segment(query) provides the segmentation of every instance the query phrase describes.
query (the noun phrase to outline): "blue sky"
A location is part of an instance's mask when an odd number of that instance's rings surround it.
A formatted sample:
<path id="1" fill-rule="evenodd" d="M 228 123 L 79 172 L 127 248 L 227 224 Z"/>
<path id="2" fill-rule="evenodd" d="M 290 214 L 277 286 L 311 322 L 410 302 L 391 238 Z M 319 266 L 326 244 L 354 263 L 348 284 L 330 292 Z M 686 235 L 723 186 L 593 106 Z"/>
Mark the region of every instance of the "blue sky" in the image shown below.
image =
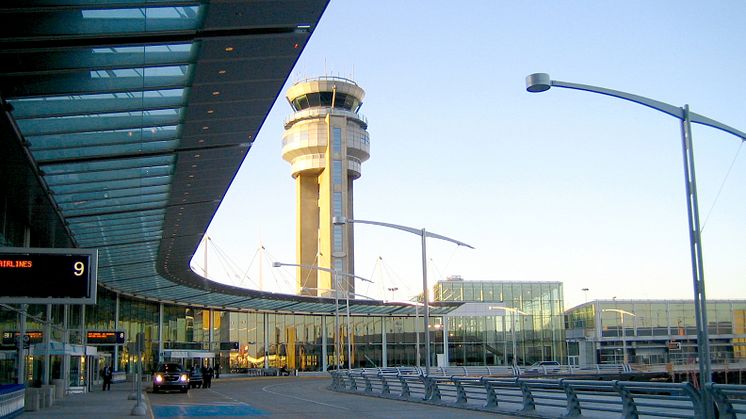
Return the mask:
<path id="1" fill-rule="evenodd" d="M 455 274 L 467 280 L 563 281 L 567 309 L 584 301 L 587 286 L 589 299 L 693 298 L 679 121 L 637 104 L 596 94 L 556 88 L 538 95 L 525 92 L 525 75 L 544 71 L 558 80 L 601 86 L 645 96 L 678 106 L 690 104 L 691 110 L 746 132 L 746 28 L 746 1 L 533 1 L 331 1 L 286 85 L 308 77 L 331 75 L 352 78 L 367 92 L 361 113 L 368 117 L 372 157 L 362 166 L 362 177 L 355 182 L 355 218 L 407 225 L 452 237 L 477 247 L 474 251 L 431 239 L 428 244 L 430 282 Z M 278 99 L 207 232 L 215 245 L 208 249 L 209 278 L 226 283 L 281 292 L 293 291 L 293 269 L 269 267 L 269 260 L 295 262 L 294 187 L 289 165 L 280 155 L 283 120 L 292 112 L 283 95 Z M 711 128 L 693 125 L 694 149 L 703 231 L 703 252 L 707 298 L 746 298 L 746 150 L 738 138 Z M 388 287 L 399 287 L 395 299 L 409 298 L 422 288 L 419 237 L 378 227 L 356 225 L 356 274 L 375 280 L 373 285 L 358 283 L 358 293 L 389 299 Z M 256 252 L 261 243 L 266 249 L 264 263 Z M 203 266 L 201 248 L 192 264 Z"/>

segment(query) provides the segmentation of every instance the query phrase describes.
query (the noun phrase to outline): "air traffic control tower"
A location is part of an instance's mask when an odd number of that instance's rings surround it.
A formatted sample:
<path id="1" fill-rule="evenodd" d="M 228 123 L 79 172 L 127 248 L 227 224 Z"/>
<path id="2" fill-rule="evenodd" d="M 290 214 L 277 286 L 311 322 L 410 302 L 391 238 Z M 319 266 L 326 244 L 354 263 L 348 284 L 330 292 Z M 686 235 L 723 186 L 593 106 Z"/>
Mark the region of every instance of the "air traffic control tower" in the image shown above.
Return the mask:
<path id="1" fill-rule="evenodd" d="M 351 80 L 335 77 L 320 77 L 299 82 L 288 89 L 286 96 L 295 112 L 286 119 L 283 138 L 282 157 L 291 164 L 291 171 L 296 183 L 296 254 L 297 264 L 315 266 L 345 273 L 354 273 L 353 229 L 351 225 L 332 225 L 333 216 L 353 219 L 353 181 L 361 176 L 361 163 L 369 158 L 369 137 L 366 119 L 358 113 L 364 97 L 364 90 Z M 298 267 L 296 276 L 298 294 L 328 296 L 335 287 L 332 283 L 332 276 L 328 271 Z M 336 290 L 354 292 L 354 278 L 338 274 Z"/>

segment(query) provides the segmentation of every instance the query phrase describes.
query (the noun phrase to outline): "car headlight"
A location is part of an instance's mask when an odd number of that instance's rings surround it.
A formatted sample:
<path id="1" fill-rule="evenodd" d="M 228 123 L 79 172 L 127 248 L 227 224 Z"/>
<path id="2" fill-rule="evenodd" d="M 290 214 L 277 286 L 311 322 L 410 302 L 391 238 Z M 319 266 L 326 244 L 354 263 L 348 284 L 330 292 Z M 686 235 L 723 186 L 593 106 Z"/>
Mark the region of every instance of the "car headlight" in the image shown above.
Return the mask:
<path id="1" fill-rule="evenodd" d="M 182 374 L 180 377 L 180 381 L 183 382 L 187 382 L 188 380 L 188 375 L 186 374 Z"/>
<path id="2" fill-rule="evenodd" d="M 154 381 L 157 383 L 159 383 L 163 382 L 163 376 L 159 374 L 156 374 L 154 377 Z"/>

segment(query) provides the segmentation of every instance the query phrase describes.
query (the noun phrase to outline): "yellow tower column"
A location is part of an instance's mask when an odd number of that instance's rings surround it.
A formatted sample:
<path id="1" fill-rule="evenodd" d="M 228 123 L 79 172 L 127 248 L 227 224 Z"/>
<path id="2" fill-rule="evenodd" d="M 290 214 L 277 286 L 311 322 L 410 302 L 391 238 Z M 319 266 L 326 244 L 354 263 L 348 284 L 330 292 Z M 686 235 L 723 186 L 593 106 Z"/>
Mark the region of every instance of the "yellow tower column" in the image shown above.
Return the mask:
<path id="1" fill-rule="evenodd" d="M 352 230 L 343 226 L 333 226 L 332 219 L 338 216 L 353 218 L 353 180 L 361 176 L 361 163 L 369 158 L 369 138 L 366 119 L 358 113 L 365 92 L 351 80 L 334 77 L 323 77 L 301 81 L 289 89 L 286 96 L 295 112 L 286 120 L 283 140 L 282 157 L 291 164 L 296 184 L 296 247 L 297 263 L 335 269 L 345 273 L 354 273 L 354 250 Z M 297 283 L 298 293 L 306 295 L 329 295 L 331 289 L 354 291 L 354 283 L 340 274 L 340 284 L 336 287 L 329 272 L 297 267 Z"/>

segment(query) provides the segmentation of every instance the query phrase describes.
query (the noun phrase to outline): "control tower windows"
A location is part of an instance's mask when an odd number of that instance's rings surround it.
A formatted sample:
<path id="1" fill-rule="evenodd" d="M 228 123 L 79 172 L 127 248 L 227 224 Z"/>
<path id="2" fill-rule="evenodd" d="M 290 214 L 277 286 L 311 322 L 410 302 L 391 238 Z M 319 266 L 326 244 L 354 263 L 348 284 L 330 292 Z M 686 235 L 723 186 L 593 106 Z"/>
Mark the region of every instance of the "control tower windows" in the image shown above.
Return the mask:
<path id="1" fill-rule="evenodd" d="M 332 107 L 333 92 L 315 92 L 302 95 L 293 100 L 292 105 L 295 111 L 306 109 L 310 107 Z M 334 107 L 351 111 L 357 111 L 360 104 L 359 100 L 353 96 L 338 92 L 334 98 Z"/>

